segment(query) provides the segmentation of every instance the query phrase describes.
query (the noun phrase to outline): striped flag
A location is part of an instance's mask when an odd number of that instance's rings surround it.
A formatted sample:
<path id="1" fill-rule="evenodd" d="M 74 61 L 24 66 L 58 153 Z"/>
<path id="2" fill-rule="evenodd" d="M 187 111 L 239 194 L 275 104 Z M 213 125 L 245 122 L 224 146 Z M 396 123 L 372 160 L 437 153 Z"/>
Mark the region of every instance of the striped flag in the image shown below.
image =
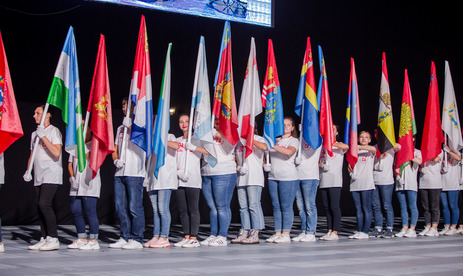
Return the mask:
<path id="1" fill-rule="evenodd" d="M 442 129 L 448 138 L 448 145 L 451 150 L 455 152 L 459 152 L 463 148 L 463 144 L 461 132 L 461 128 L 454 88 L 449 65 L 448 61 L 445 61 L 445 83 L 443 104 L 442 113 Z"/>
<path id="2" fill-rule="evenodd" d="M 65 150 L 70 154 L 78 157 L 78 166 L 80 173 L 84 170 L 86 165 L 85 150 L 83 135 L 82 113 L 80 87 L 76 47 L 73 27 L 71 26 L 68 32 L 58 63 L 54 76 L 48 97 L 47 103 L 61 109 L 63 121 L 66 123 L 66 127 Z"/>
<path id="3" fill-rule="evenodd" d="M 354 60 L 355 59 L 351 58 L 351 67 L 349 87 L 349 91 L 347 107 L 346 114 L 346 120 L 344 138 L 344 143 L 349 145 L 349 149 L 346 155 L 346 159 L 353 169 L 357 163 L 358 157 L 358 126 L 360 123 L 360 108 L 358 94 L 358 86 Z"/>

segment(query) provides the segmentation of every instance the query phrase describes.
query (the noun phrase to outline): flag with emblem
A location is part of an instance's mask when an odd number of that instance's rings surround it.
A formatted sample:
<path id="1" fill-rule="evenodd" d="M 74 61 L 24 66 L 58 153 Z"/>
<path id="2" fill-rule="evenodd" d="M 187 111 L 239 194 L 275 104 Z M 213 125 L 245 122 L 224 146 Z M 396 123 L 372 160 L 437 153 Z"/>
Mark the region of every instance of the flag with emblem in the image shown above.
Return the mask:
<path id="1" fill-rule="evenodd" d="M 352 168 L 354 168 L 357 162 L 358 158 L 358 126 L 360 123 L 360 108 L 358 94 L 358 86 L 354 60 L 355 59 L 351 58 L 351 66 L 349 86 L 349 90 L 347 107 L 346 114 L 346 120 L 344 138 L 344 143 L 349 145 L 349 149 L 346 154 L 346 159 Z"/>
<path id="2" fill-rule="evenodd" d="M 326 70 L 326 66 L 321 46 L 318 46 L 319 54 L 320 72 L 319 88 L 318 86 L 317 96 L 320 110 L 320 117 L 319 121 L 320 133 L 323 139 L 323 146 L 331 157 L 333 156 L 333 152 L 332 147 L 336 139 L 333 129 L 333 124 L 329 93 L 328 86 L 328 82 Z"/>
<path id="3" fill-rule="evenodd" d="M 442 111 L 442 129 L 448 138 L 448 145 L 451 150 L 455 152 L 459 152 L 463 148 L 463 144 L 459 116 L 455 94 L 454 88 L 449 65 L 448 61 L 445 61 L 445 78 L 444 95 Z"/>

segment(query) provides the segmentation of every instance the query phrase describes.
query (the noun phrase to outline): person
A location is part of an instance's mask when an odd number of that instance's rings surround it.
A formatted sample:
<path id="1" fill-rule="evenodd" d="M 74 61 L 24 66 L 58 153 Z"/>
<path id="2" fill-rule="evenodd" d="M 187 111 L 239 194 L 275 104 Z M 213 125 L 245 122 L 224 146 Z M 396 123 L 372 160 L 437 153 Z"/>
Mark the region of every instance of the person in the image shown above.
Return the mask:
<path id="1" fill-rule="evenodd" d="M 392 198 L 394 190 L 394 183 L 393 166 L 395 153 L 401 149 L 400 144 L 396 143 L 393 147 L 383 153 L 377 154 L 374 160 L 374 168 L 373 173 L 375 188 L 373 194 L 372 203 L 375 227 L 373 232 L 370 233 L 370 237 L 375 237 L 390 238 L 394 237 L 393 229 L 394 221 L 394 212 L 392 202 Z M 383 232 L 383 224 L 384 216 L 386 229 Z M 378 145 L 375 145 L 376 149 L 378 153 Z M 383 214 L 384 209 L 385 217 Z"/>
<path id="2" fill-rule="evenodd" d="M 421 165 L 420 170 L 421 174 L 419 180 L 419 190 L 422 206 L 424 211 L 425 227 L 419 234 L 421 236 L 425 236 L 436 237 L 440 235 L 437 229 L 440 218 L 440 196 L 442 189 L 441 163 L 443 154 L 442 151 L 437 156 Z"/>
<path id="3" fill-rule="evenodd" d="M 62 135 L 58 128 L 50 124 L 53 108 L 48 108 L 47 114 L 43 114 L 46 106 L 42 105 L 35 109 L 33 117 L 38 125 L 37 130 L 32 133 L 31 138 L 31 153 L 28 162 L 28 168 L 32 161 L 34 173 L 34 186 L 36 194 L 36 201 L 41 229 L 41 238 L 39 242 L 28 247 L 29 250 L 35 250 L 46 251 L 60 249 L 60 244 L 58 238 L 56 215 L 53 209 L 52 202 L 57 190 L 63 183 L 62 152 Z M 32 176 L 30 171 L 26 171 L 23 177 L 26 182 L 32 181 Z M 43 125 L 41 125 L 42 116 L 45 116 Z M 38 145 L 35 149 L 35 142 L 38 138 Z M 34 150 L 37 152 L 32 160 Z"/>
<path id="4" fill-rule="evenodd" d="M 266 141 L 262 136 L 257 135 L 257 128 L 255 128 L 253 140 L 252 153 L 245 157 L 247 149 L 240 141 L 236 149 L 235 154 L 238 166 L 237 169 L 238 176 L 237 187 L 237 191 L 240 208 L 241 229 L 237 237 L 231 241 L 232 243 L 247 244 L 259 244 L 259 231 L 265 228 L 265 224 L 263 212 L 261 204 L 261 195 L 265 180 L 262 167 L 263 163 L 264 155 L 268 148 Z"/>
<path id="5" fill-rule="evenodd" d="M 350 147 L 342 142 L 336 142 L 332 146 L 333 157 L 329 155 L 328 151 L 324 148 L 320 157 L 320 190 L 319 190 L 325 210 L 327 222 L 327 233 L 320 238 L 320 240 L 330 241 L 335 240 L 339 240 L 338 233 L 340 231 L 341 217 L 340 200 L 343 181 L 343 176 L 342 172 L 344 155 Z M 338 136 L 338 126 L 333 124 L 333 132 L 336 138 Z"/>
<path id="6" fill-rule="evenodd" d="M 123 124 L 118 127 L 115 138 L 115 150 L 112 154 L 112 158 L 116 167 L 114 179 L 114 192 L 115 206 L 120 225 L 120 238 L 116 242 L 109 244 L 109 248 L 135 249 L 139 249 L 143 248 L 143 236 L 145 225 L 145 220 L 143 204 L 143 184 L 146 171 L 145 167 L 146 155 L 145 151 L 139 147 L 130 140 L 131 128 L 131 122 L 130 118 L 124 117 Z M 122 110 L 125 117 L 127 113 L 128 99 L 127 97 L 122 100 Z M 124 138 L 124 128 L 127 128 L 127 134 Z"/>
<path id="7" fill-rule="evenodd" d="M 86 165 L 83 171 L 79 173 L 77 156 L 70 154 L 68 164 L 69 181 L 71 185 L 70 190 L 70 207 L 77 233 L 77 239 L 67 246 L 70 249 L 93 250 L 99 250 L 100 248 L 98 240 L 99 228 L 99 223 L 97 213 L 97 201 L 100 196 L 101 184 L 100 172 L 99 168 L 94 178 L 93 173 L 89 166 L 89 156 L 92 142 L 91 141 L 91 133 L 88 129 L 85 146 L 86 150 Z M 87 236 L 83 211 L 85 212 L 89 225 L 89 235 L 87 240 Z"/>
<path id="8" fill-rule="evenodd" d="M 371 134 L 367 131 L 361 131 L 359 135 L 358 160 L 353 169 L 349 163 L 348 170 L 351 176 L 350 189 L 356 210 L 357 226 L 357 232 L 348 237 L 351 239 L 369 239 L 369 231 L 372 220 L 372 202 L 373 192 L 375 188 L 374 184 L 373 173 L 374 157 L 376 153 L 376 148 L 370 145 L 371 139 Z"/>
<path id="9" fill-rule="evenodd" d="M 206 245 L 215 247 L 228 246 L 227 237 L 228 231 L 231 221 L 232 215 L 230 205 L 237 179 L 235 157 L 235 146 L 230 143 L 224 136 L 218 126 L 219 120 L 215 118 L 213 131 L 214 139 L 214 148 L 217 155 L 217 164 L 213 167 L 203 159 L 201 168 L 202 182 L 202 191 L 207 204 L 210 209 L 210 236 L 201 242 L 201 245 Z"/>
<path id="10" fill-rule="evenodd" d="M 200 141 L 192 137 L 188 143 L 188 135 L 190 120 L 188 115 L 183 114 L 179 116 L 179 126 L 184 135 L 177 138 L 178 145 L 177 152 L 177 164 L 178 188 L 175 192 L 176 204 L 178 209 L 183 232 L 185 237 L 174 245 L 174 247 L 193 248 L 201 246 L 197 239 L 199 229 L 200 219 L 199 202 L 202 184 L 200 167 L 200 163 L 202 154 L 209 155 L 206 149 L 202 147 Z M 186 163 L 186 158 L 188 154 L 188 163 Z"/>
<path id="11" fill-rule="evenodd" d="M 297 189 L 297 185 L 299 181 L 299 177 L 295 162 L 296 153 L 299 143 L 296 137 L 294 120 L 287 116 L 284 120 L 284 134 L 276 140 L 276 145 L 270 149 L 270 164 L 264 164 L 264 170 L 269 172 L 268 179 L 269 194 L 272 202 L 275 234 L 266 239 L 266 242 L 283 243 L 291 243 L 290 233 L 293 223 L 294 218 L 293 205 Z"/>
<path id="12" fill-rule="evenodd" d="M 444 144 L 444 151 L 446 152 L 444 162 L 445 165 L 442 170 L 443 174 L 442 175 L 443 188 L 440 197 L 444 222 L 444 228 L 438 233 L 441 235 L 445 235 L 450 236 L 456 234 L 458 221 L 460 213 L 458 205 L 458 195 L 460 190 L 459 177 L 460 170 L 459 163 L 462 160 L 461 155 L 454 151 L 448 146 Z"/>
<path id="13" fill-rule="evenodd" d="M 149 197 L 153 208 L 153 236 L 151 240 L 143 244 L 144 247 L 157 248 L 170 248 L 169 235 L 171 220 L 170 205 L 170 201 L 172 190 L 177 189 L 178 185 L 176 155 L 176 149 L 179 147 L 174 134 L 168 134 L 168 139 L 164 165 L 158 169 L 158 176 L 155 175 L 156 165 L 156 160 L 157 156 L 153 153 L 150 157 L 149 162 L 149 166 L 145 180 Z"/>
<path id="14" fill-rule="evenodd" d="M 401 212 L 402 230 L 394 235 L 397 237 L 401 237 L 412 238 L 416 237 L 416 226 L 419 214 L 417 206 L 417 201 L 418 181 L 417 177 L 419 166 L 422 162 L 422 158 L 421 151 L 415 148 L 414 151 L 414 158 L 410 160 L 409 164 L 405 164 L 401 174 L 396 176 L 396 192 L 400 207 Z M 410 209 L 410 215 L 409 217 L 408 209 Z M 416 141 L 414 137 L 412 141 Z M 410 222 L 408 221 L 410 216 Z"/>
<path id="15" fill-rule="evenodd" d="M 1 189 L 1 188 L 5 182 L 5 178 L 4 163 L 4 153 L 0 153 L 0 191 Z M 1 225 L 1 217 L 0 219 L 0 253 L 4 252 L 5 250 L 4 245 L 2 240 Z"/>

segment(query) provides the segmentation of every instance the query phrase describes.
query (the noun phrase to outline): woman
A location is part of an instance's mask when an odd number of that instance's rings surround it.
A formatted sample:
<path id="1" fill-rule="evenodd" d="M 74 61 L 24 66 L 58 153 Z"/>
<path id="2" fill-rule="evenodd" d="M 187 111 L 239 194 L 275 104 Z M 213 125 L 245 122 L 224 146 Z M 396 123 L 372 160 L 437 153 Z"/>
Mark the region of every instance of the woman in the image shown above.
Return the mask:
<path id="1" fill-rule="evenodd" d="M 213 167 L 204 159 L 201 167 L 202 183 L 202 191 L 207 204 L 210 209 L 210 223 L 211 227 L 210 236 L 201 242 L 201 245 L 205 245 L 217 247 L 223 246 L 227 246 L 227 236 L 232 216 L 230 205 L 237 177 L 236 174 L 235 151 L 235 146 L 225 139 L 219 128 L 217 117 L 214 124 L 215 128 L 213 131 L 214 139 L 214 143 L 213 147 L 217 157 L 217 163 Z"/>
<path id="2" fill-rule="evenodd" d="M 295 125 L 292 118 L 286 117 L 284 120 L 284 134 L 276 140 L 276 145 L 270 149 L 270 164 L 265 165 L 265 170 L 269 172 L 268 180 L 269 192 L 272 201 L 274 221 L 275 234 L 268 238 L 265 242 L 284 243 L 291 243 L 290 234 L 294 218 L 293 205 L 299 179 L 298 172 L 295 165 L 295 157 L 299 142 L 295 134 Z"/>
<path id="3" fill-rule="evenodd" d="M 373 217 L 372 210 L 372 204 L 373 192 L 375 188 L 374 184 L 373 173 L 374 158 L 376 153 L 376 148 L 368 144 L 371 142 L 371 134 L 367 131 L 362 131 L 359 135 L 358 160 L 353 169 L 348 164 L 348 170 L 351 176 L 350 189 L 356 209 L 357 227 L 357 232 L 348 237 L 351 239 L 369 239 L 369 231 Z"/>
<path id="4" fill-rule="evenodd" d="M 202 183 L 201 184 L 200 160 L 202 154 L 210 155 L 204 148 L 200 147 L 200 141 L 194 138 L 188 144 L 189 116 L 182 113 L 179 118 L 179 126 L 183 133 L 183 136 L 177 138 L 178 145 L 177 152 L 177 174 L 179 179 L 178 183 L 179 187 L 175 192 L 176 203 L 180 216 L 180 220 L 184 234 L 184 238 L 180 241 L 174 244 L 175 247 L 192 248 L 201 246 L 197 239 L 199 228 L 200 220 L 199 201 Z M 185 162 L 188 154 L 188 163 Z"/>
<path id="5" fill-rule="evenodd" d="M 320 160 L 320 192 L 325 210 L 326 215 L 328 232 L 319 239 L 321 240 L 330 241 L 339 239 L 338 232 L 340 230 L 341 218 L 340 200 L 343 178 L 342 172 L 344 155 L 350 147 L 342 142 L 336 142 L 332 145 L 332 156 L 330 156 L 327 150 L 323 149 Z M 338 136 L 338 126 L 333 124 L 333 132 L 336 138 Z"/>
<path id="6" fill-rule="evenodd" d="M 261 136 L 257 135 L 257 130 L 255 127 L 252 152 L 246 157 L 248 149 L 240 142 L 236 149 L 235 153 L 238 165 L 237 170 L 238 174 L 237 191 L 240 207 L 241 229 L 239 235 L 231 241 L 232 243 L 251 244 L 259 244 L 259 231 L 264 229 L 265 225 L 261 202 L 261 194 L 265 179 L 262 168 L 264 155 L 268 147 L 265 139 Z"/>
<path id="7" fill-rule="evenodd" d="M 31 138 L 31 153 L 28 162 L 28 167 L 33 162 L 34 176 L 34 184 L 36 195 L 36 202 L 41 228 L 41 238 L 39 242 L 28 247 L 29 250 L 35 250 L 46 251 L 59 249 L 60 246 L 58 238 L 56 216 L 52 204 L 53 198 L 59 186 L 62 185 L 62 177 L 63 173 L 61 148 L 62 150 L 62 136 L 59 130 L 54 126 L 50 122 L 52 116 L 50 108 L 46 114 L 43 114 L 44 110 L 44 104 L 35 109 L 33 117 L 38 125 L 37 130 L 32 133 Z M 28 171 L 24 175 L 24 179 L 27 183 L 32 180 L 32 174 Z M 36 139 L 38 139 L 38 146 L 33 160 L 32 159 Z M 45 116 L 42 126 L 41 124 L 42 116 Z"/>

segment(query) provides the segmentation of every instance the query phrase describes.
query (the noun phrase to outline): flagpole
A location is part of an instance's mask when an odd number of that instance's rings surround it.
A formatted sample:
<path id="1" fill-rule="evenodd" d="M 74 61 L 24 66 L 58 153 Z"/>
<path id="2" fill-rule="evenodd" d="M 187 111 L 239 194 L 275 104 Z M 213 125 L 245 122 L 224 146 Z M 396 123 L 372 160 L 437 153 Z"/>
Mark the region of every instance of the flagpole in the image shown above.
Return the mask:
<path id="1" fill-rule="evenodd" d="M 301 121 L 299 126 L 300 136 L 300 142 L 298 146 L 297 157 L 300 157 L 301 153 L 302 145 L 304 139 L 303 138 L 303 128 L 304 112 L 304 108 L 305 102 L 303 98 L 302 102 L 301 111 L 301 117 L 300 115 Z"/>
<path id="2" fill-rule="evenodd" d="M 125 163 L 125 153 L 127 145 L 126 138 L 127 140 L 128 128 L 125 126 L 124 125 L 123 140 L 122 138 L 121 152 L 120 156 L 118 158 Z M 125 119 L 130 119 L 131 101 L 132 103 L 130 96 L 131 96 L 131 92 L 129 92 L 129 97 L 127 101 L 127 105 Z"/>
<path id="3" fill-rule="evenodd" d="M 30 174 L 32 170 L 37 148 L 39 143 L 40 139 L 37 135 L 34 144 L 34 146 L 31 157 L 30 161 L 26 174 Z M 49 105 L 47 102 L 43 110 L 42 117 L 40 122 L 40 126 L 43 126 L 46 116 L 47 112 L 48 114 Z"/>

